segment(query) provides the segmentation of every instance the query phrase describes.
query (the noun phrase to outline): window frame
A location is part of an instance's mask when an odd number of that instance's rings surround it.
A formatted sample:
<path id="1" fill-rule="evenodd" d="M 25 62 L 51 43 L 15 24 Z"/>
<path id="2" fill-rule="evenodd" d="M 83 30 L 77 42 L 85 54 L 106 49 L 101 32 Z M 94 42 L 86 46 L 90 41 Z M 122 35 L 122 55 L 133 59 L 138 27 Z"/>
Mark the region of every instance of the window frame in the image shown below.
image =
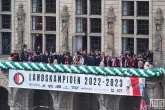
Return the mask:
<path id="1" fill-rule="evenodd" d="M 32 30 L 42 30 L 43 28 L 43 21 L 42 16 L 32 16 L 32 26 Z M 37 19 L 38 21 L 40 17 L 41 21 L 41 23 L 39 24 L 38 23 L 39 21 L 37 23 Z M 33 18 L 36 17 L 36 19 L 34 20 Z M 36 25 L 38 24 L 39 25 L 39 26 Z M 35 23 L 33 22 L 35 21 Z"/>
<path id="2" fill-rule="evenodd" d="M 54 49 L 53 52 L 56 52 L 56 35 L 55 34 L 46 34 L 46 51 L 50 50 L 48 48 L 50 45 L 54 45 L 53 48 Z M 47 43 L 47 40 L 53 41 L 53 43 L 51 42 L 51 43 Z M 49 38 L 49 37 L 53 37 L 53 38 Z M 55 40 L 54 42 L 53 40 Z M 54 38 L 54 39 L 53 38 Z"/>
<path id="3" fill-rule="evenodd" d="M 42 13 L 43 10 L 42 7 L 43 9 L 42 0 L 31 0 L 32 4 L 31 6 L 32 8 L 32 13 Z M 36 3 L 36 6 L 34 6 L 34 3 Z M 33 10 L 37 9 L 36 10 L 36 11 Z M 38 9 L 37 7 L 38 4 Z M 35 1 L 37 2 L 34 2 Z M 38 10 L 40 11 L 37 11 Z"/>
<path id="4" fill-rule="evenodd" d="M 137 16 L 149 16 L 149 6 L 149 1 L 141 1 L 137 1 Z M 139 3 L 143 3 L 142 2 L 144 3 L 142 4 L 140 4 L 140 7 L 139 4 Z M 147 3 L 148 3 L 148 4 L 144 4 L 145 3 Z"/>
<path id="5" fill-rule="evenodd" d="M 134 16 L 134 6 L 135 6 L 134 1 L 122 1 L 122 16 Z M 127 9 L 125 11 L 124 6 L 126 6 L 125 3 L 127 3 Z M 126 11 L 128 14 L 125 15 L 124 13 Z M 131 2 L 133 3 L 133 5 L 131 5 Z M 132 11 L 131 9 L 133 9 Z M 133 15 L 132 12 L 133 12 Z M 133 8 L 132 8 L 133 7 Z"/>
<path id="6" fill-rule="evenodd" d="M 101 36 L 90 36 L 90 51 L 94 51 L 99 50 L 101 53 L 101 43 L 102 45 L 101 40 Z M 99 47 L 95 49 L 91 47 Z M 94 45 L 93 43 L 94 41 Z"/>
<path id="7" fill-rule="evenodd" d="M 137 54 L 141 54 L 141 53 L 147 52 L 149 50 L 149 38 L 138 38 L 136 40 L 137 45 L 136 46 L 137 47 Z M 138 43 L 138 40 L 141 40 L 141 43 Z M 141 51 L 141 50 L 146 50 L 146 51 Z M 144 44 L 142 45 L 142 44 Z M 145 47 L 145 49 L 144 48 Z M 148 47 L 146 48 L 146 47 Z M 145 45 L 145 46 L 144 45 Z M 141 49 L 140 49 L 141 48 Z M 140 51 L 139 50 L 140 50 Z"/>
<path id="8" fill-rule="evenodd" d="M 90 0 L 90 15 L 101 15 L 102 8 L 101 3 L 102 5 L 101 0 Z"/>
<path id="9" fill-rule="evenodd" d="M 87 18 L 76 18 L 76 32 L 78 33 L 82 33 L 87 32 Z M 79 32 L 79 30 L 80 30 L 80 31 Z"/>
<path id="10" fill-rule="evenodd" d="M 48 16 L 44 17 L 46 18 L 46 31 L 56 31 L 56 17 L 52 16 Z"/>
<path id="11" fill-rule="evenodd" d="M 134 49 L 135 51 L 134 47 L 135 41 L 134 42 L 134 37 L 129 38 L 127 37 L 122 37 L 121 41 L 122 39 L 122 53 L 125 53 L 127 51 L 132 51 L 134 54 Z M 127 41 L 124 41 L 125 40 Z M 132 40 L 132 41 L 131 42 L 131 40 Z M 125 49 L 124 50 L 124 48 L 125 48 Z"/>
<path id="12" fill-rule="evenodd" d="M 11 53 L 11 39 L 12 40 L 11 36 L 11 32 L 2 32 L 2 53 L 4 55 L 9 55 Z M 4 41 L 3 40 L 5 37 L 8 37 L 10 40 L 9 42 L 8 40 L 9 44 L 10 45 L 6 44 L 7 45 L 3 44 L 6 42 Z M 9 48 L 8 52 L 10 53 L 8 53 L 4 52 L 5 47 L 6 48 L 9 47 Z M 8 34 L 8 35 L 7 36 L 7 34 Z"/>
<path id="13" fill-rule="evenodd" d="M 149 20 L 137 20 L 137 35 L 149 35 Z M 142 21 L 144 22 L 142 23 Z M 147 24 L 146 22 L 148 22 Z M 141 23 L 138 23 L 141 22 Z M 146 21 L 146 22 L 145 22 Z M 145 23 L 144 23 L 145 22 Z"/>
<path id="14" fill-rule="evenodd" d="M 46 7 L 45 12 L 48 13 L 56 13 L 56 0 L 45 0 L 45 9 Z"/>
<path id="15" fill-rule="evenodd" d="M 1 7 L 2 11 L 11 11 L 11 0 L 2 0 L 2 6 L 1 4 L 2 8 Z M 8 8 L 8 9 L 7 10 L 7 8 Z"/>
<path id="16" fill-rule="evenodd" d="M 122 34 L 129 34 L 134 34 L 135 30 L 134 32 L 134 25 L 135 27 L 134 23 L 134 19 L 122 19 Z M 125 32 L 125 25 L 126 25 L 126 33 Z M 132 21 L 133 23 L 134 24 L 131 23 Z M 124 22 L 125 21 L 127 22 Z M 125 24 L 125 23 L 126 23 L 126 24 Z"/>
<path id="17" fill-rule="evenodd" d="M 11 29 L 11 15 L 2 15 L 2 29 Z M 3 18 L 6 17 L 8 19 Z"/>
<path id="18" fill-rule="evenodd" d="M 90 32 L 93 33 L 101 33 L 102 29 L 101 31 L 101 19 L 99 18 L 91 18 L 90 21 Z M 98 19 L 100 21 L 97 21 Z M 96 21 L 94 21 L 95 19 Z"/>

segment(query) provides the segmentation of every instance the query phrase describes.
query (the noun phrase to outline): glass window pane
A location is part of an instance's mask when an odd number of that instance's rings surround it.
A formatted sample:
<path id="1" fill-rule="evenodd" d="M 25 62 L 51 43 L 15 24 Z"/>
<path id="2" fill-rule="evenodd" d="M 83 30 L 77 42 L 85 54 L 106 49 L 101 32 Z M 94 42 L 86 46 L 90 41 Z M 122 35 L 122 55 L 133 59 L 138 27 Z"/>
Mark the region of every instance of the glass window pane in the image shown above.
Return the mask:
<path id="1" fill-rule="evenodd" d="M 2 11 L 11 11 L 11 0 L 2 0 Z"/>
<path id="2" fill-rule="evenodd" d="M 32 0 L 32 12 L 35 13 L 42 13 L 42 0 Z"/>
<path id="3" fill-rule="evenodd" d="M 91 15 L 101 15 L 101 0 L 90 0 L 91 9 L 90 13 L 91 11 Z"/>
<path id="4" fill-rule="evenodd" d="M 56 13 L 56 0 L 45 0 L 46 4 L 46 13 Z"/>
<path id="5" fill-rule="evenodd" d="M 2 54 L 9 55 L 11 51 L 11 33 L 9 32 L 2 32 Z"/>
<path id="6" fill-rule="evenodd" d="M 2 15 L 2 28 L 5 29 L 11 29 L 11 15 Z"/>
<path id="7" fill-rule="evenodd" d="M 46 17 L 46 30 L 49 31 L 56 31 L 56 17 Z"/>
<path id="8" fill-rule="evenodd" d="M 87 14 L 87 0 L 76 0 L 76 14 Z"/>
<path id="9" fill-rule="evenodd" d="M 125 34 L 134 34 L 134 20 L 124 20 L 126 19 L 122 20 L 122 33 Z"/>
<path id="10" fill-rule="evenodd" d="M 35 33 L 37 34 L 32 34 L 33 46 L 33 51 L 34 49 L 37 53 L 38 55 L 40 51 L 41 53 L 42 51 L 42 34 L 41 34 Z M 38 49 L 38 45 L 40 48 L 41 49 Z"/>
<path id="11" fill-rule="evenodd" d="M 90 47 L 91 49 L 89 50 L 93 51 L 97 51 L 95 50 L 101 51 L 101 37 L 99 37 L 91 36 L 90 39 Z"/>
<path id="12" fill-rule="evenodd" d="M 125 16 L 134 16 L 134 1 L 123 1 L 122 4 L 122 15 Z"/>
<path id="13" fill-rule="evenodd" d="M 42 17 L 40 16 L 32 16 L 32 30 L 42 30 L 42 23 L 43 25 L 42 21 Z"/>
<path id="14" fill-rule="evenodd" d="M 149 1 L 138 1 L 137 4 L 137 13 L 138 11 L 137 15 L 140 16 L 149 16 Z"/>
<path id="15" fill-rule="evenodd" d="M 134 38 L 122 38 L 122 52 L 125 53 L 127 51 L 135 53 L 134 52 Z"/>
<path id="16" fill-rule="evenodd" d="M 149 39 L 147 38 L 138 38 L 137 41 L 137 54 L 139 54 L 147 52 L 149 49 Z"/>
<path id="17" fill-rule="evenodd" d="M 137 34 L 142 35 L 148 35 L 149 33 L 149 20 L 137 20 Z"/>
<path id="18" fill-rule="evenodd" d="M 90 19 L 91 21 L 91 32 L 94 33 L 101 33 L 101 19 L 97 18 L 92 18 Z"/>
<path id="19" fill-rule="evenodd" d="M 85 18 L 76 18 L 76 32 L 87 32 L 87 19 Z"/>
<path id="20" fill-rule="evenodd" d="M 55 52 L 56 52 L 56 35 L 46 35 L 46 51 Z"/>

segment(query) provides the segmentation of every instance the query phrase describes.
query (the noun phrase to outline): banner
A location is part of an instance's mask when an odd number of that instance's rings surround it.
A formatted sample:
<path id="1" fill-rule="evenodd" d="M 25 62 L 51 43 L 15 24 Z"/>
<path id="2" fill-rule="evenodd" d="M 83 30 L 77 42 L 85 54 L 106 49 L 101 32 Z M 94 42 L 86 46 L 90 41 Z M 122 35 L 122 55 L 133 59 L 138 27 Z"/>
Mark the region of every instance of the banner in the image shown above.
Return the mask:
<path id="1" fill-rule="evenodd" d="M 88 93 L 107 94 L 119 95 L 134 96 L 142 96 L 143 86 L 145 86 L 145 79 L 143 78 L 122 77 L 116 76 L 109 76 L 91 75 L 83 74 L 63 73 L 55 73 L 49 72 L 35 71 L 15 70 L 9 70 L 9 87 L 22 88 L 32 89 L 51 90 L 58 91 L 77 92 Z"/>

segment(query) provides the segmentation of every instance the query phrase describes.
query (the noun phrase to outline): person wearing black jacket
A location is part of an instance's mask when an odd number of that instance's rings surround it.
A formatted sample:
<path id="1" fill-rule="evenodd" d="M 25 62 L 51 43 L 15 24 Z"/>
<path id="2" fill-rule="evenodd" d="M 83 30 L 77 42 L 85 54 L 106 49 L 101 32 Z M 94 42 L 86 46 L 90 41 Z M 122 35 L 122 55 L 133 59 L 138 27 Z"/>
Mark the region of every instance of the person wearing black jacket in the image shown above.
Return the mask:
<path id="1" fill-rule="evenodd" d="M 42 63 L 44 62 L 44 56 L 42 52 L 41 51 L 39 58 L 39 62 Z"/>
<path id="2" fill-rule="evenodd" d="M 108 57 L 107 55 L 106 60 L 104 60 L 104 63 L 105 67 L 112 67 L 112 61 L 109 55 Z"/>
<path id="3" fill-rule="evenodd" d="M 84 59 L 84 64 L 82 65 L 86 65 L 88 58 L 85 51 L 83 51 L 83 55 L 82 55 Z"/>
<path id="4" fill-rule="evenodd" d="M 96 66 L 96 60 L 94 56 L 92 55 L 88 58 L 87 65 L 90 66 Z"/>
<path id="5" fill-rule="evenodd" d="M 23 62 L 27 62 L 29 57 L 28 53 L 25 48 L 21 55 L 22 59 Z"/>
<path id="6" fill-rule="evenodd" d="M 50 63 L 50 59 L 47 52 L 46 51 L 44 58 L 44 63 Z"/>
<path id="7" fill-rule="evenodd" d="M 60 64 L 64 64 L 64 56 L 59 53 L 59 55 L 57 57 L 57 63 Z"/>
<path id="8" fill-rule="evenodd" d="M 50 60 L 51 65 L 52 64 L 54 60 L 54 54 L 53 56 L 52 52 L 50 52 L 50 58 L 49 56 Z"/>

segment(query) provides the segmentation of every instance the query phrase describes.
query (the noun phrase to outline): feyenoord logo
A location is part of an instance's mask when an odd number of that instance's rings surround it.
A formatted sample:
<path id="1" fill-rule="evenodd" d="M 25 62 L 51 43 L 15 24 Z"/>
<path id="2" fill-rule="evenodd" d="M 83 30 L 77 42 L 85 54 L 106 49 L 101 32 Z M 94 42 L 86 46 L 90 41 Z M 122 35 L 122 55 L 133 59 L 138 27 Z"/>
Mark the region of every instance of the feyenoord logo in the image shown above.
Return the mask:
<path id="1" fill-rule="evenodd" d="M 14 76 L 14 81 L 17 85 L 21 85 L 24 81 L 24 76 L 20 73 L 16 73 Z"/>

